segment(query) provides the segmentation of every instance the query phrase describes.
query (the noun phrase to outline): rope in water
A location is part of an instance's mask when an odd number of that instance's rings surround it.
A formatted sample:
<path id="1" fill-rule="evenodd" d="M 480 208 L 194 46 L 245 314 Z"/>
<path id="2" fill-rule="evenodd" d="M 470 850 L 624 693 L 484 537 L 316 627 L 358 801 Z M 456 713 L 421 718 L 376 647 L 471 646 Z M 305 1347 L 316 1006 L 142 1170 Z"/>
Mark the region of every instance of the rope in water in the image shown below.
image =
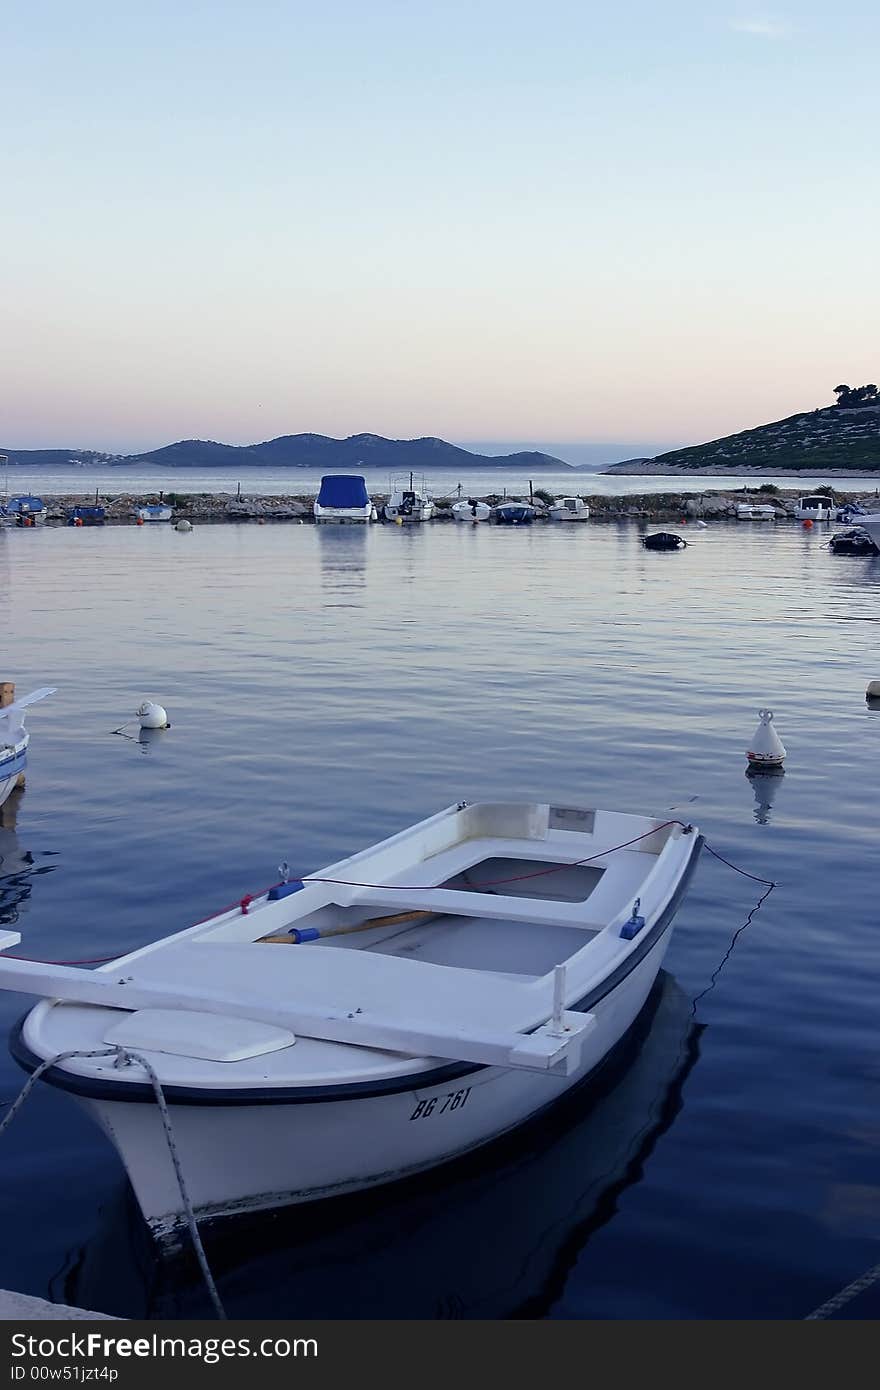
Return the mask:
<path id="1" fill-rule="evenodd" d="M 190 1234 L 198 1261 L 214 1308 L 218 1318 L 225 1321 L 227 1316 L 219 1296 L 205 1253 L 191 1200 L 186 1186 L 163 1088 L 152 1066 L 143 1055 L 117 1046 L 94 1050 L 72 1050 L 61 1052 L 39 1064 L 28 1079 L 0 1124 L 0 1138 L 4 1134 L 37 1082 L 46 1071 L 62 1062 L 76 1058 L 89 1059 L 112 1056 L 116 1058 L 116 1065 L 121 1066 L 135 1062 L 145 1070 L 150 1080 L 159 1111 Z"/>
<path id="2" fill-rule="evenodd" d="M 862 1276 L 845 1287 L 837 1294 L 806 1316 L 804 1320 L 818 1320 L 827 1318 L 880 1279 L 880 1263 L 865 1272 Z"/>

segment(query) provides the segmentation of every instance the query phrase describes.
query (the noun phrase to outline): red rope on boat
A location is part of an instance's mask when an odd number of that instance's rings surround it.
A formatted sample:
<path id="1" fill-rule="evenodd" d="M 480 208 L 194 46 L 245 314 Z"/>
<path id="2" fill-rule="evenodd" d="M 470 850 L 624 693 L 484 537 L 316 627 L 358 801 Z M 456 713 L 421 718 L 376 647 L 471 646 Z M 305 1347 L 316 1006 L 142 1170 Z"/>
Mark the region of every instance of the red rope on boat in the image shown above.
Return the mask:
<path id="1" fill-rule="evenodd" d="M 673 818 L 634 838 L 577 861 L 507 878 L 471 881 L 472 887 L 491 887 L 528 880 L 586 864 L 596 859 L 629 847 L 673 825 L 688 829 L 689 824 Z M 304 883 L 326 883 L 344 886 L 390 889 L 401 891 L 424 891 L 425 885 L 376 884 L 317 876 L 304 876 L 298 880 Z M 252 894 L 246 894 L 240 899 L 197 920 L 192 926 L 201 925 L 238 908 L 242 914 L 248 914 L 251 903 L 265 896 L 276 883 Z M 8 955 L 10 959 L 24 960 L 35 963 L 70 966 L 107 963 L 120 958 L 119 955 L 97 958 L 64 961 L 48 960 Z M 704 839 L 704 848 L 722 863 L 736 872 L 756 882 L 775 887 L 775 882 L 752 874 L 736 865 L 717 852 Z"/>

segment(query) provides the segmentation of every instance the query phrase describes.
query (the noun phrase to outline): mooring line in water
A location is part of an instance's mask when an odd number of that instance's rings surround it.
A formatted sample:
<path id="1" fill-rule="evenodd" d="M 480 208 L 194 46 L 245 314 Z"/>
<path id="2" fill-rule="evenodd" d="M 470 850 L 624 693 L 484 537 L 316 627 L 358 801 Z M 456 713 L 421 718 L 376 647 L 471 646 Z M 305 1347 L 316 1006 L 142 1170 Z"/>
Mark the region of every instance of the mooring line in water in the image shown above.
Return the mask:
<path id="1" fill-rule="evenodd" d="M 805 1317 L 803 1320 L 814 1320 L 825 1319 L 880 1279 L 880 1263 L 865 1272 L 862 1276 L 845 1287 L 841 1291 Z"/>
<path id="2" fill-rule="evenodd" d="M 777 886 L 776 882 L 750 873 L 730 861 L 716 851 L 704 839 L 704 848 L 718 860 L 736 872 L 754 881 L 768 885 L 771 889 Z"/>
<path id="3" fill-rule="evenodd" d="M 151 1083 L 162 1123 L 195 1253 L 218 1319 L 227 1321 L 227 1315 L 219 1296 L 205 1253 L 191 1200 L 186 1185 L 175 1140 L 169 1112 L 162 1085 L 152 1066 L 143 1055 L 117 1046 L 94 1050 L 67 1050 L 47 1059 L 37 1066 L 11 1105 L 9 1112 L 0 1123 L 0 1138 L 4 1134 L 37 1082 L 44 1073 L 61 1062 L 75 1058 L 89 1059 L 115 1056 L 118 1067 L 135 1062 L 146 1071 Z"/>
<path id="4" fill-rule="evenodd" d="M 751 923 L 755 915 L 777 885 L 769 882 L 768 886 L 751 909 L 745 921 L 737 928 L 732 937 L 725 953 L 715 970 L 714 970 L 706 987 L 697 994 L 692 1001 L 692 1012 L 695 1016 L 698 1002 L 713 989 L 720 973 L 731 954 L 739 937 Z M 765 882 L 769 881 L 759 880 Z"/>

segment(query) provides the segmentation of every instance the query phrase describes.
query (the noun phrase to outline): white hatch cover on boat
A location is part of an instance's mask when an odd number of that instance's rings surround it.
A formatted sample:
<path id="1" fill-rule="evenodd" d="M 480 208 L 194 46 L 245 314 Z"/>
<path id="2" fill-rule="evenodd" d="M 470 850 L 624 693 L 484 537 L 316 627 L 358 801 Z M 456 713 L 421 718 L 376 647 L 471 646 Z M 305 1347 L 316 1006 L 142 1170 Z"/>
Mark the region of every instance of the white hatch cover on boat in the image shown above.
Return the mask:
<path id="1" fill-rule="evenodd" d="M 180 1056 L 219 1062 L 235 1062 L 281 1050 L 295 1044 L 295 1035 L 286 1029 L 243 1018 L 196 1011 L 156 1008 L 135 1011 L 106 1029 L 102 1039 L 106 1043 Z"/>

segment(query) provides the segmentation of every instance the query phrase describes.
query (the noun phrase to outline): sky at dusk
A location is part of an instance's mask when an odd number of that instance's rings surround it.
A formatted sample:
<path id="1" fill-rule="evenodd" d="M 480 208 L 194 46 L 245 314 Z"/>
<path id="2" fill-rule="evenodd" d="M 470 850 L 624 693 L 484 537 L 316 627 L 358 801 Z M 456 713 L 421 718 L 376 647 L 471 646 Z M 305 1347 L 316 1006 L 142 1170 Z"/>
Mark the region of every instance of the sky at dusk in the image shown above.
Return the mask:
<path id="1" fill-rule="evenodd" d="M 4 88 L 2 111 L 3 285 L 0 444 L 15 447 L 81 446 L 125 452 L 194 436 L 243 443 L 301 431 L 497 440 L 698 442 L 831 402 L 833 385 L 878 380 L 878 182 L 880 8 L 869 0 L 786 4 L 564 0 L 321 0 L 152 0 L 148 7 L 123 0 L 40 0 L 0 11 Z"/>

